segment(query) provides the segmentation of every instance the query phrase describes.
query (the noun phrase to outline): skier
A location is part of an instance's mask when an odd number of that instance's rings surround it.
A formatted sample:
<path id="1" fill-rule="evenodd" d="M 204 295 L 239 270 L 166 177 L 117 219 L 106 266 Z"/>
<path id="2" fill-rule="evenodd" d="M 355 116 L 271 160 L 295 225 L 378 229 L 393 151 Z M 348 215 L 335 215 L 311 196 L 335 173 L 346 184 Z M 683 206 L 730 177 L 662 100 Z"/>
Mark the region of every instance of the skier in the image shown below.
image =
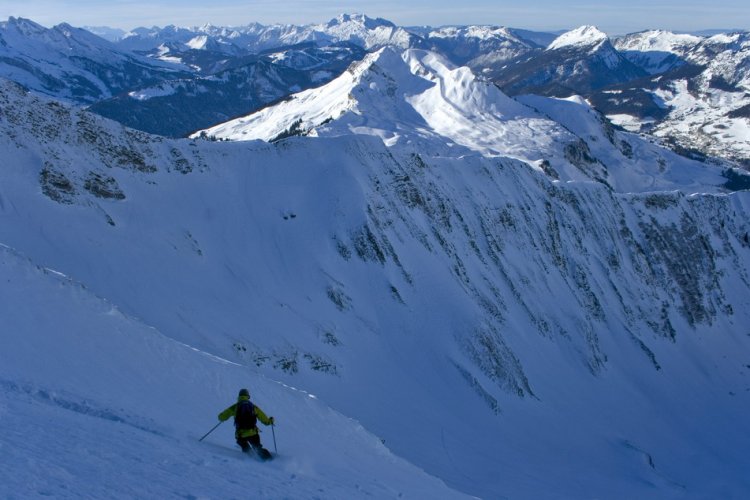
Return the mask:
<path id="1" fill-rule="evenodd" d="M 235 437 L 238 445 L 241 447 L 243 452 L 249 452 L 252 447 L 261 459 L 266 460 L 273 458 L 271 453 L 261 445 L 257 421 L 258 419 L 265 425 L 274 425 L 274 417 L 269 417 L 257 406 L 250 401 L 250 395 L 248 390 L 244 388 L 239 391 L 237 403 L 233 404 L 218 415 L 218 419 L 222 422 L 234 416 L 235 428 Z"/>

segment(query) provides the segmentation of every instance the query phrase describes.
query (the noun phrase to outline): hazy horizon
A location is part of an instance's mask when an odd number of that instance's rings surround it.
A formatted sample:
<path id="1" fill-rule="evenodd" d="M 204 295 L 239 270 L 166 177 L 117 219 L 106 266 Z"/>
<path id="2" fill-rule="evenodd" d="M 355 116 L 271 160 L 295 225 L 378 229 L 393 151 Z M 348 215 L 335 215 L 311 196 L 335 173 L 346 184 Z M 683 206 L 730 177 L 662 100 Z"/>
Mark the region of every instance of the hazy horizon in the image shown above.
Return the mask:
<path id="1" fill-rule="evenodd" d="M 716 7 L 694 0 L 665 0 L 657 4 L 641 0 L 619 0 L 597 5 L 573 3 L 562 6 L 550 0 L 523 1 L 515 0 L 505 2 L 501 5 L 485 0 L 468 0 L 459 6 L 446 0 L 416 0 L 407 4 L 390 0 L 336 2 L 324 0 L 290 0 L 280 8 L 278 2 L 259 1 L 243 2 L 218 1 L 209 6 L 195 0 L 158 0 L 150 2 L 139 0 L 110 0 L 106 2 L 90 0 L 5 0 L 0 7 L 0 19 L 5 20 L 11 17 L 24 17 L 49 28 L 64 22 L 79 27 L 107 27 L 126 31 L 141 27 L 174 25 L 188 27 L 210 24 L 218 26 L 242 26 L 257 22 L 263 24 L 311 24 L 325 22 L 343 13 L 362 13 L 373 18 L 383 18 L 403 26 L 493 25 L 548 32 L 564 31 L 583 25 L 594 25 L 611 35 L 658 29 L 680 32 L 747 30 L 750 26 L 750 8 L 745 1 L 729 0 Z"/>

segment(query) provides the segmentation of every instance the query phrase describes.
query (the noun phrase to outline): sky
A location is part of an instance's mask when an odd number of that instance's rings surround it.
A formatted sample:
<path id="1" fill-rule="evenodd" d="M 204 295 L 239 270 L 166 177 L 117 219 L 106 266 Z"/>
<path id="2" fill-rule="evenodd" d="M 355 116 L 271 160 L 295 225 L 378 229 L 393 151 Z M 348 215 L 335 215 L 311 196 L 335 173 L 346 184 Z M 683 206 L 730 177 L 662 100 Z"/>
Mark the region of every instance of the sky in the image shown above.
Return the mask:
<path id="1" fill-rule="evenodd" d="M 566 2 L 547 0 L 467 0 L 458 3 L 453 0 L 351 0 L 346 2 L 330 0 L 300 0 L 268 1 L 216 0 L 209 2 L 201 0 L 0 0 L 0 21 L 10 16 L 27 18 L 49 27 L 64 21 L 75 26 L 108 26 L 127 30 L 141 26 L 196 26 L 208 23 L 224 26 L 238 26 L 256 22 L 264 24 L 283 23 L 303 24 L 324 22 L 342 13 L 363 13 L 371 17 L 381 17 L 403 26 L 417 25 L 488 24 L 547 31 L 570 29 L 586 24 L 592 24 L 611 34 L 619 34 L 647 29 L 667 29 L 675 31 L 692 31 L 712 29 L 750 29 L 750 3 L 745 0 L 724 0 L 714 3 L 707 0 L 613 0 L 605 2 L 581 1 Z"/>

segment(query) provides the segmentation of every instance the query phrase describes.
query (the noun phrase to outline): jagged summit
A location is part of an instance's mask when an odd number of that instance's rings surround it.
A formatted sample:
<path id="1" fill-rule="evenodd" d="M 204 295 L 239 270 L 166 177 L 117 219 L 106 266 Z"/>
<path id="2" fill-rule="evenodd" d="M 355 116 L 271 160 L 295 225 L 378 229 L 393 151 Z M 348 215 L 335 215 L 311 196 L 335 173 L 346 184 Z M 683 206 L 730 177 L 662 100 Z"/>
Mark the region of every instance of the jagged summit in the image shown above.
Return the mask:
<path id="1" fill-rule="evenodd" d="M 387 20 L 380 18 L 374 19 L 362 14 L 342 14 L 325 24 L 308 26 L 308 30 L 315 32 L 318 36 L 325 35 L 337 41 L 345 41 L 355 43 L 369 49 L 391 45 L 407 48 L 416 45 L 418 38 L 404 29 Z"/>
<path id="2" fill-rule="evenodd" d="M 370 30 L 382 27 L 391 28 L 396 28 L 396 25 L 390 21 L 382 18 L 371 18 L 366 15 L 357 13 L 347 14 L 349 13 L 342 13 L 335 18 L 330 20 L 326 25 L 329 28 L 333 28 L 337 26 L 350 25 L 357 25 Z"/>
<path id="3" fill-rule="evenodd" d="M 109 42 L 83 29 L 74 27 L 67 23 L 61 23 L 51 28 L 47 28 L 28 19 L 11 17 L 5 22 L 0 22 L 0 37 L 4 38 L 12 45 L 9 49 L 14 56 L 19 52 L 28 51 L 34 51 L 36 56 L 44 57 L 44 53 L 53 50 L 70 50 L 74 45 L 77 50 L 96 51 L 105 50 L 116 51 L 115 47 Z"/>
<path id="4" fill-rule="evenodd" d="M 389 145 L 401 141 L 438 139 L 433 147 L 444 150 L 444 138 L 473 150 L 492 154 L 520 152 L 521 149 L 538 150 L 540 138 L 519 137 L 515 123 L 521 122 L 536 127 L 546 141 L 565 132 L 530 109 L 509 98 L 490 82 L 477 78 L 467 67 L 456 67 L 437 53 L 415 49 L 401 51 L 394 48 L 385 48 L 369 55 L 335 80 L 322 87 L 293 95 L 286 101 L 253 114 L 206 130 L 204 135 L 235 140 L 260 139 L 270 141 L 289 135 L 297 134 L 327 136 L 355 133 L 377 135 Z"/>
<path id="5" fill-rule="evenodd" d="M 11 28 L 16 30 L 26 36 L 32 36 L 44 33 L 48 29 L 43 26 L 27 18 L 10 16 L 7 21 L 0 21 L 0 28 L 7 29 Z"/>
<path id="6" fill-rule="evenodd" d="M 589 25 L 585 25 L 560 35 L 548 46 L 547 50 L 556 50 L 574 48 L 588 48 L 595 49 L 603 43 L 608 40 L 608 35 L 594 26 Z"/>
<path id="7" fill-rule="evenodd" d="M 240 49 L 256 52 L 288 45 L 310 42 L 322 44 L 341 42 L 350 42 L 361 46 L 369 50 L 387 45 L 394 45 L 404 48 L 418 45 L 421 38 L 383 18 L 371 18 L 362 14 L 342 14 L 327 22 L 314 24 L 299 25 L 283 24 L 263 25 L 256 23 L 234 27 L 217 27 L 207 24 L 199 27 L 187 28 L 178 28 L 174 26 L 145 28 L 134 29 L 123 38 L 121 44 L 131 50 L 152 50 L 167 41 L 185 43 L 197 36 L 206 35 L 235 45 Z"/>

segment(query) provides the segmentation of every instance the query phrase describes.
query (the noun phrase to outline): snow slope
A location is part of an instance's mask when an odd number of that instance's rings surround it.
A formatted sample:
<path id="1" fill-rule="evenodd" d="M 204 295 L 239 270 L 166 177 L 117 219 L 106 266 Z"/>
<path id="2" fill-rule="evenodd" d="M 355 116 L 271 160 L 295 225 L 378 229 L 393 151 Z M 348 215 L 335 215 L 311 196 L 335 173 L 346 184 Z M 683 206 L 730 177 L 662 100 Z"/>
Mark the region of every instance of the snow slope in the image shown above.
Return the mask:
<path id="1" fill-rule="evenodd" d="M 0 339 L 0 408 L 2 464 L 0 471 L 0 494 L 4 498 L 244 498 L 248 496 L 313 498 L 398 497 L 465 498 L 396 456 L 356 422 L 332 410 L 310 394 L 271 381 L 238 364 L 208 354 L 164 336 L 161 332 L 121 312 L 117 307 L 61 273 L 40 266 L 7 246 L 0 245 L 0 315 L 3 324 Z M 238 387 L 251 386 L 254 401 L 276 417 L 279 454 L 273 462 L 261 463 L 242 455 L 234 444 L 231 422 L 225 423 L 201 443 L 197 440 L 216 423 L 216 414 L 234 401 Z M 273 450 L 273 439 L 268 428 L 263 431 L 264 444 Z"/>

